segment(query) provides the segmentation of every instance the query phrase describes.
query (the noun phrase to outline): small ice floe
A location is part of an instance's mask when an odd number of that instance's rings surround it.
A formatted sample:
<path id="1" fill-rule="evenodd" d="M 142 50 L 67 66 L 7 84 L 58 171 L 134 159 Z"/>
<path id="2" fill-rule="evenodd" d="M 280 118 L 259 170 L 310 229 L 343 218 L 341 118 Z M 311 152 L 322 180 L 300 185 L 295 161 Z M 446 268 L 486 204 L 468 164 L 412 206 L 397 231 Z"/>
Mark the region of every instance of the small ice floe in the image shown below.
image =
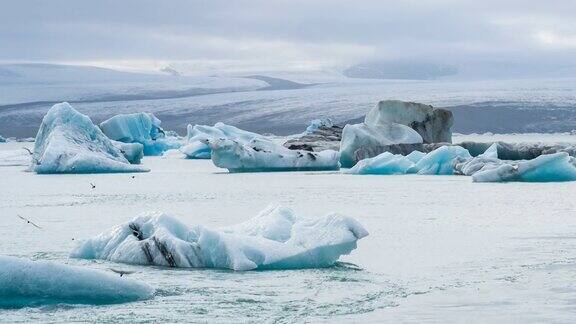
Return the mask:
<path id="1" fill-rule="evenodd" d="M 256 138 L 265 138 L 265 136 L 256 133 L 250 132 L 219 122 L 213 126 L 201 125 L 188 125 L 187 132 L 186 143 L 179 149 L 189 159 L 211 159 L 211 149 L 206 140 L 227 139 L 242 143 L 247 143 Z"/>
<path id="2" fill-rule="evenodd" d="M 93 124 L 90 118 L 78 112 L 67 103 L 61 103 L 53 106 L 44 117 L 36 138 L 33 157 L 30 169 L 38 173 L 103 173 L 126 172 L 137 172 L 150 171 L 140 166 L 131 165 L 120 150 L 109 138 L 105 136 L 99 128 Z"/>
<path id="3" fill-rule="evenodd" d="M 212 161 L 216 166 L 227 169 L 231 172 L 258 172 L 281 171 L 306 171 L 337 170 L 340 168 L 339 157 L 339 153 L 332 150 L 327 150 L 319 152 L 314 152 L 299 150 L 291 150 L 270 140 L 254 138 L 247 143 L 242 143 L 227 139 L 216 139 L 207 141 L 212 150 Z"/>
<path id="4" fill-rule="evenodd" d="M 147 156 L 153 156 L 162 155 L 164 151 L 171 149 L 178 149 L 182 144 L 180 139 L 165 132 L 160 126 L 161 122 L 153 113 L 143 113 L 124 114 L 120 114 L 112 117 L 99 125 L 104 134 L 113 140 L 125 143 L 139 143 L 143 145 L 143 153 Z"/>
<path id="5" fill-rule="evenodd" d="M 38 306 L 53 304 L 109 304 L 129 302 L 153 298 L 154 289 L 147 284 L 102 271 L 44 261 L 33 261 L 16 257 L 0 256 L 0 308 L 14 308 Z"/>
<path id="6" fill-rule="evenodd" d="M 327 267 L 333 265 L 341 255 L 348 254 L 357 247 L 357 241 L 369 234 L 357 221 L 352 218 L 336 214 L 330 214 L 324 217 L 307 219 L 297 216 L 289 209 L 278 206 L 270 206 L 256 217 L 238 225 L 219 229 L 211 229 L 198 225 L 190 228 L 174 217 L 166 214 L 153 214 L 139 217 L 83 242 L 72 252 L 71 257 L 90 259 L 100 259 L 125 263 L 174 267 L 217 268 L 237 270 L 288 269 Z"/>

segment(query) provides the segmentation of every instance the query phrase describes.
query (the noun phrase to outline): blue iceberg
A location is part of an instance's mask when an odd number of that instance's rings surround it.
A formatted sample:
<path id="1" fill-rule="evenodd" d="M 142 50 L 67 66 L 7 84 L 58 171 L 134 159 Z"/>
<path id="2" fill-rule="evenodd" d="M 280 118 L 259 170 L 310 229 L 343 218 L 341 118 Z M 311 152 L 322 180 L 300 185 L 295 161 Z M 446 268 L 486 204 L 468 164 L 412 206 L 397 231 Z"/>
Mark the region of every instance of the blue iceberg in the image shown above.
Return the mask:
<path id="1" fill-rule="evenodd" d="M 112 142 L 109 138 L 105 136 L 99 128 L 93 124 L 90 118 L 78 112 L 67 103 L 61 103 L 53 106 L 44 117 L 36 138 L 32 162 L 30 169 L 38 173 L 102 173 L 125 172 L 142 172 L 148 170 L 139 166 L 131 165 L 122 153 Z"/>
<path id="2" fill-rule="evenodd" d="M 281 145 L 276 143 L 271 140 L 255 138 L 247 143 L 242 143 L 227 139 L 216 139 L 207 141 L 212 150 L 211 158 L 214 164 L 219 167 L 228 169 L 231 172 L 260 172 L 283 171 L 337 170 L 340 168 L 339 157 L 339 153 L 332 150 L 327 150 L 319 152 L 314 152 L 288 149 Z"/>
<path id="3" fill-rule="evenodd" d="M 450 175 L 454 174 L 454 163 L 460 159 L 470 159 L 471 156 L 467 149 L 459 146 L 442 146 L 427 154 L 416 163 L 416 167 L 418 170 L 418 174 L 435 175 Z"/>
<path id="4" fill-rule="evenodd" d="M 173 136 L 167 136 L 160 126 L 161 121 L 150 113 L 134 113 L 132 114 L 123 114 L 117 115 L 101 123 L 100 127 L 104 134 L 113 140 L 126 143 L 139 143 L 143 145 L 143 151 L 144 155 L 149 156 L 161 155 L 166 150 L 179 148 L 181 144 L 180 140 Z"/>
<path id="5" fill-rule="evenodd" d="M 129 302 L 153 298 L 154 290 L 151 286 L 134 280 L 101 271 L 43 261 L 32 261 L 16 257 L 0 256 L 0 308 L 16 308 L 36 306 L 51 304 L 109 304 Z"/>
<path id="6" fill-rule="evenodd" d="M 1 134 L 0 137 L 0 143 L 2 143 L 7 142 L 6 138 L 4 138 Z"/>
<path id="7" fill-rule="evenodd" d="M 327 267 L 333 265 L 341 255 L 348 254 L 357 247 L 357 241 L 368 235 L 367 231 L 353 218 L 331 213 L 325 217 L 309 219 L 298 217 L 289 209 L 278 206 L 270 206 L 256 217 L 238 225 L 215 230 L 199 225 L 190 228 L 172 216 L 164 214 L 154 214 L 137 217 L 130 221 L 84 242 L 72 252 L 71 257 L 90 259 L 100 259 L 135 264 L 191 268 L 214 268 L 238 270 L 293 269 Z"/>
<path id="8" fill-rule="evenodd" d="M 570 157 L 566 151 L 547 155 L 541 155 L 531 160 L 523 161 L 499 161 L 499 163 L 493 163 L 487 167 L 485 166 L 478 171 L 472 174 L 473 182 L 506 182 L 513 181 L 536 182 L 549 182 L 576 181 L 576 158 Z"/>
<path id="9" fill-rule="evenodd" d="M 259 134 L 250 132 L 219 122 L 213 126 L 199 125 L 188 125 L 187 131 L 186 144 L 180 148 L 180 151 L 185 154 L 188 159 L 210 159 L 212 150 L 207 143 L 208 140 L 223 139 L 227 139 L 242 143 L 246 143 L 255 138 L 266 138 Z"/>
<path id="10" fill-rule="evenodd" d="M 142 159 L 144 155 L 144 146 L 140 143 L 125 143 L 117 141 L 112 141 L 113 145 L 120 150 L 120 151 L 128 161 L 132 164 L 140 164 Z"/>
<path id="11" fill-rule="evenodd" d="M 353 167 L 347 171 L 347 173 L 356 174 L 377 174 L 382 175 L 399 174 L 416 173 L 417 171 L 414 163 L 406 156 L 398 154 L 393 154 L 389 152 L 385 152 L 375 157 L 364 159 L 360 161 Z"/>

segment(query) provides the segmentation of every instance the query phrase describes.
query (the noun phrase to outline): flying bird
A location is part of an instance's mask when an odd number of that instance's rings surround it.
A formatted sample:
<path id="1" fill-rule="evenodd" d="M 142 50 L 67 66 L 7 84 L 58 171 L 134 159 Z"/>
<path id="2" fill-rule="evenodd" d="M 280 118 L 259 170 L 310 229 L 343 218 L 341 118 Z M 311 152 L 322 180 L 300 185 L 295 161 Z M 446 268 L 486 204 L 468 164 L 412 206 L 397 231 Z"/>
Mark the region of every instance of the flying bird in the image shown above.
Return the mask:
<path id="1" fill-rule="evenodd" d="M 111 268 L 110 269 L 112 272 L 120 274 L 120 278 L 121 277 L 126 274 L 126 275 L 131 274 L 136 272 L 134 271 L 121 270 L 117 269 Z"/>
<path id="2" fill-rule="evenodd" d="M 94 189 L 97 187 L 92 183 L 90 181 L 91 188 Z"/>
<path id="3" fill-rule="evenodd" d="M 25 147 L 22 148 L 27 151 L 30 155 L 33 155 L 33 152 L 29 149 Z"/>
<path id="4" fill-rule="evenodd" d="M 25 221 L 30 224 L 39 229 L 40 229 L 42 228 L 33 222 L 25 218 L 20 215 L 17 215 L 19 218 Z"/>

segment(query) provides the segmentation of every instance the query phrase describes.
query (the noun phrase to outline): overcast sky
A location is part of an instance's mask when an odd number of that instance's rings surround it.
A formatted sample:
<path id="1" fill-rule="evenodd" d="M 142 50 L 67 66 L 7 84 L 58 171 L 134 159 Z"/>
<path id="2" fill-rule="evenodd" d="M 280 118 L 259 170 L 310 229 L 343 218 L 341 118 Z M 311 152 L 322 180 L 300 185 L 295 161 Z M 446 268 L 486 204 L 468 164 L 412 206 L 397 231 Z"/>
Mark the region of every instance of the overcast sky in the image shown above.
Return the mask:
<path id="1" fill-rule="evenodd" d="M 52 62 L 151 67 L 168 62 L 192 62 L 216 66 L 245 65 L 325 66 L 354 63 L 369 60 L 399 60 L 427 61 L 468 66 L 486 64 L 516 64 L 528 69 L 536 65 L 555 66 L 574 66 L 576 54 L 576 1 L 570 0 L 422 0 L 388 1 L 290 0 L 244 1 L 240 0 L 172 1 L 146 0 L 52 0 L 48 1 L 2 0 L 0 4 L 0 62 Z"/>

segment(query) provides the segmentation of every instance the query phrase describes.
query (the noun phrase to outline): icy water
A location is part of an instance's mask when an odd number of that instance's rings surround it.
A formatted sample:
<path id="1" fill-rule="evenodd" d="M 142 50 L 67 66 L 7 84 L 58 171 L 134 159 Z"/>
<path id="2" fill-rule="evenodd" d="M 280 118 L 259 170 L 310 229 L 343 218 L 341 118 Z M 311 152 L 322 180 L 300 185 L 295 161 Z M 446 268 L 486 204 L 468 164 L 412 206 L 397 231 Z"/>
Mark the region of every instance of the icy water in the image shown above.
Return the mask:
<path id="1" fill-rule="evenodd" d="M 0 322 L 250 322 L 433 322 L 575 322 L 576 313 L 576 182 L 536 184 L 525 183 L 491 184 L 472 183 L 470 178 L 454 176 L 360 176 L 323 172 L 230 174 L 213 166 L 211 162 L 152 157 L 143 161 L 152 171 L 144 174 L 59 175 L 38 175 L 24 171 L 24 166 L 0 166 L 0 254 L 48 260 L 107 270 L 111 268 L 137 271 L 128 277 L 149 283 L 158 290 L 153 300 L 107 306 L 65 305 L 0 311 Z M 328 269 L 242 272 L 201 269 L 172 269 L 70 259 L 68 255 L 78 240 L 95 235 L 143 212 L 164 211 L 177 215 L 186 223 L 216 227 L 238 223 L 254 216 L 270 203 L 279 203 L 307 216 L 323 215 L 334 211 L 357 218 L 370 233 L 352 254 L 341 259 L 342 263 Z M 0 150 L 19 149 L 23 143 L 0 144 Z M 43 228 L 37 229 L 19 219 L 17 214 L 31 219 Z"/>

